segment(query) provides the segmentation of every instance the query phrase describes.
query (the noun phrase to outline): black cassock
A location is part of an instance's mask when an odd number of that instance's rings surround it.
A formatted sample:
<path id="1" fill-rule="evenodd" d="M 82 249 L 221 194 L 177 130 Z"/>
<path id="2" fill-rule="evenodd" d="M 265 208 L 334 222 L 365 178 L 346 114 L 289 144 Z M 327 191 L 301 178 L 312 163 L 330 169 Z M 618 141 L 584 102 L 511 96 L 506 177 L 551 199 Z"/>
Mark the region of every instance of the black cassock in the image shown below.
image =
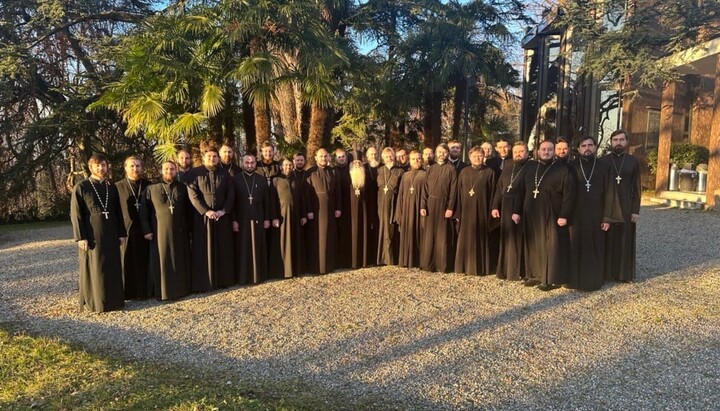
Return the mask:
<path id="1" fill-rule="evenodd" d="M 424 220 L 420 215 L 420 207 L 422 192 L 425 188 L 427 174 L 425 170 L 410 170 L 403 175 L 400 184 L 398 195 L 398 200 L 395 212 L 395 221 L 399 228 L 399 250 L 398 265 L 404 267 L 419 267 L 420 263 L 420 246 L 424 228 Z"/>
<path id="2" fill-rule="evenodd" d="M 375 255 L 375 249 L 369 248 L 370 240 L 368 201 L 368 195 L 371 189 L 367 187 L 367 178 L 365 187 L 351 187 L 348 203 L 349 208 L 348 213 L 349 214 L 347 230 L 344 234 L 351 240 L 349 244 L 350 258 L 350 267 L 356 269 L 366 267 L 370 261 L 374 259 Z"/>
<path id="3" fill-rule="evenodd" d="M 164 300 L 176 299 L 188 294 L 190 290 L 190 251 L 189 228 L 192 223 L 192 207 L 189 201 L 187 186 L 180 182 L 174 181 L 168 184 L 161 181 L 148 187 L 143 198 L 140 215 L 142 223 L 143 234 L 153 233 L 153 238 L 150 242 L 149 271 L 151 282 L 151 293 L 154 297 Z"/>
<path id="4" fill-rule="evenodd" d="M 140 217 L 140 203 L 150 182 L 144 179 L 132 182 L 126 178 L 116 183 L 126 229 L 128 236 L 127 240 L 121 249 L 124 289 L 126 299 L 140 299 L 149 297 L 150 279 L 148 273 L 149 253 L 150 249 L 149 241 L 144 239 Z"/>
<path id="5" fill-rule="evenodd" d="M 397 226 L 393 221 L 397 198 L 397 194 L 400 180 L 404 171 L 399 167 L 394 166 L 390 168 L 383 166 L 379 168 L 376 182 L 378 187 L 377 195 L 378 201 L 378 237 L 377 260 L 377 264 L 392 265 L 396 264 L 399 251 L 399 239 L 397 233 Z"/>
<path id="6" fill-rule="evenodd" d="M 119 238 L 127 236 L 116 187 L 106 180 L 102 182 L 91 178 L 75 185 L 71 199 L 71 219 L 74 241 L 88 240 L 88 250 L 79 250 L 79 300 L 81 309 L 85 307 L 94 312 L 102 312 L 120 309 L 124 304 L 124 298 Z M 103 208 L 102 204 L 106 205 L 107 209 Z M 91 184 L 95 186 L 94 191 Z"/>
<path id="7" fill-rule="evenodd" d="M 277 228 L 272 226 L 265 231 L 266 264 L 268 268 L 267 278 L 284 278 L 283 270 L 279 261 L 279 250 L 281 238 L 280 228 Z M 260 176 L 262 176 L 267 186 L 274 190 L 272 186 L 274 177 L 281 175 L 281 163 L 278 161 L 272 161 L 268 163 L 258 160 L 255 172 Z M 271 201 L 273 201 L 273 195 L 271 194 Z"/>
<path id="8" fill-rule="evenodd" d="M 300 211 L 300 218 L 307 218 L 308 208 L 307 204 L 309 187 L 306 178 L 306 170 L 293 169 L 288 178 L 292 181 L 293 197 L 294 201 L 300 204 L 299 213 Z M 299 231 L 299 236 L 295 243 L 295 247 L 301 255 L 301 260 L 298 269 L 300 274 L 304 274 L 310 272 L 310 259 L 308 250 L 312 240 L 312 232 L 311 225 L 301 225 Z"/>
<path id="9" fill-rule="evenodd" d="M 233 180 L 229 175 L 220 169 L 210 170 L 203 165 L 192 170 L 188 186 L 188 195 L 194 208 L 193 219 L 191 291 L 202 292 L 221 287 L 228 287 L 235 283 L 233 256 L 232 215 L 235 195 Z M 218 220 L 210 219 L 204 215 L 209 210 L 218 211 L 222 210 L 226 213 Z"/>
<path id="10" fill-rule="evenodd" d="M 569 231 L 567 225 L 560 227 L 557 223 L 558 218 L 571 219 L 576 195 L 574 179 L 566 165 L 554 161 L 545 163 L 534 161 L 529 163 L 522 179 L 519 183 L 519 195 L 521 199 L 516 206 L 515 213 L 522 216 L 521 222 L 524 226 L 525 245 L 526 277 L 537 280 L 546 285 L 558 285 L 567 283 L 569 263 L 569 251 L 563 247 L 569 243 Z M 538 183 L 536 188 L 536 176 Z"/>
<path id="11" fill-rule="evenodd" d="M 586 291 L 596 290 L 602 287 L 604 276 L 604 254 L 606 233 L 600 227 L 602 223 L 622 222 L 622 216 L 616 201 L 615 191 L 610 170 L 610 165 L 598 159 L 580 157 L 569 164 L 575 175 L 577 197 L 573 215 L 573 224 L 570 228 L 571 260 L 568 282 L 570 287 Z"/>
<path id="12" fill-rule="evenodd" d="M 337 230 L 335 214 L 335 210 L 341 210 L 341 196 L 339 180 L 333 168 L 314 166 L 307 170 L 306 177 L 307 186 L 305 203 L 307 207 L 307 211 L 314 214 L 314 219 L 307 223 L 310 233 L 310 239 L 307 252 L 309 259 L 309 273 L 325 274 L 333 271 L 335 266 L 335 256 L 337 252 Z"/>
<path id="13" fill-rule="evenodd" d="M 512 220 L 512 215 L 516 206 L 520 207 L 518 191 L 519 183 L 523 178 L 528 160 L 521 162 L 515 162 L 506 164 L 498 180 L 493 197 L 491 209 L 496 209 L 500 211 L 499 226 L 499 254 L 496 272 L 499 279 L 518 280 L 525 277 L 523 224 L 515 224 Z"/>
<path id="14" fill-rule="evenodd" d="M 268 278 L 268 262 L 266 240 L 266 230 L 263 223 L 272 219 L 275 214 L 271 212 L 270 195 L 270 186 L 268 186 L 265 178 L 257 173 L 247 174 L 243 172 L 234 176 L 235 194 L 235 206 L 233 220 L 239 223 L 239 240 L 236 244 L 235 253 L 235 277 L 239 284 L 260 283 Z"/>
<path id="15" fill-rule="evenodd" d="M 273 245 L 272 253 L 270 257 L 270 269 L 271 273 L 279 272 L 281 277 L 290 278 L 301 274 L 302 257 L 301 250 L 302 235 L 300 220 L 303 215 L 301 196 L 302 182 L 280 174 L 274 177 L 272 186 L 274 187 L 271 193 L 271 204 L 280 221 L 278 244 Z"/>
<path id="16" fill-rule="evenodd" d="M 458 177 L 457 190 L 458 197 L 455 216 L 459 219 L 459 225 L 454 272 L 475 275 L 486 275 L 496 271 L 496 259 L 491 255 L 490 232 L 491 224 L 490 207 L 492 194 L 495 186 L 495 172 L 491 168 L 483 166 L 477 168 L 471 166 L 463 168 Z"/>
<path id="17" fill-rule="evenodd" d="M 455 250 L 455 231 L 453 220 L 445 217 L 446 210 L 455 210 L 457 198 L 457 175 L 456 166 L 448 162 L 441 164 L 434 164 L 428 169 L 426 183 L 421 202 L 421 209 L 427 210 L 427 215 L 424 219 L 425 229 L 422 241 L 420 267 L 424 270 L 429 271 L 448 272 L 454 268 L 451 263 L 454 256 L 449 254 Z"/>
<path id="18" fill-rule="evenodd" d="M 239 166 L 233 163 L 226 164 L 221 162 L 219 162 L 217 167 L 221 169 L 231 177 L 233 177 L 238 174 L 242 172 L 242 168 Z"/>
<path id="19" fill-rule="evenodd" d="M 351 185 L 349 168 L 346 164 L 345 166 L 337 166 L 335 169 L 339 179 L 342 202 L 341 216 L 337 220 L 338 242 L 338 252 L 336 260 L 336 268 L 349 268 L 352 264 L 352 253 L 351 251 L 353 240 L 351 236 L 351 210 L 350 206 L 351 196 Z"/>
<path id="20" fill-rule="evenodd" d="M 636 272 L 636 223 L 631 223 L 631 214 L 639 214 L 640 210 L 641 191 L 640 170 L 638 161 L 631 155 L 624 153 L 618 156 L 612 153 L 602 157 L 603 161 L 608 163 L 611 171 L 612 181 L 615 187 L 620 208 L 622 212 L 624 223 L 612 223 L 606 235 L 605 262 L 605 276 L 606 280 L 629 281 L 634 280 Z M 619 184 L 617 177 L 620 177 Z"/>
<path id="21" fill-rule="evenodd" d="M 378 214 L 378 190 L 377 179 L 379 170 L 382 165 L 372 168 L 369 164 L 365 164 L 366 177 L 365 188 L 365 193 L 366 207 L 368 218 L 368 249 L 371 252 L 368 263 L 370 265 L 375 265 L 377 261 L 376 251 L 378 248 L 378 239 L 379 235 L 378 230 L 379 223 Z"/>

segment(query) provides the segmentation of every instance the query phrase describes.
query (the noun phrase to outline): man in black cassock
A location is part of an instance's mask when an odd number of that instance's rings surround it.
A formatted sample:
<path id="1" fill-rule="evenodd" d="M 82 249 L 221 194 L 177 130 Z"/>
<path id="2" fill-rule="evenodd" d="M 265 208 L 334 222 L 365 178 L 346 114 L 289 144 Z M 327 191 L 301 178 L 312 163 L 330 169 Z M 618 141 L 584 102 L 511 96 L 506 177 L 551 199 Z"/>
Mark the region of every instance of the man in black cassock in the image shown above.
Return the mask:
<path id="1" fill-rule="evenodd" d="M 275 148 L 271 142 L 265 140 L 260 147 L 259 159 L 257 159 L 255 172 L 265 180 L 267 186 L 271 191 L 275 190 L 272 184 L 275 177 L 281 174 L 281 163 L 275 159 Z M 280 249 L 280 228 L 273 225 L 265 232 L 265 242 L 268 271 L 268 278 L 282 278 L 283 274 L 277 261 L 280 257 L 279 253 Z M 273 198 L 273 193 L 270 197 Z"/>
<path id="2" fill-rule="evenodd" d="M 310 265 L 309 256 L 307 250 L 312 238 L 312 232 L 307 222 L 308 207 L 307 202 L 308 197 L 307 192 L 309 189 L 306 179 L 306 158 L 304 153 L 298 152 L 293 157 L 293 169 L 288 178 L 292 181 L 293 195 L 293 199 L 297 201 L 301 205 L 300 212 L 300 219 L 301 223 L 300 232 L 300 240 L 296 241 L 297 248 L 299 248 L 301 255 L 300 274 L 304 274 L 310 272 Z"/>
<path id="3" fill-rule="evenodd" d="M 436 163 L 428 169 L 426 183 L 422 195 L 420 212 L 425 225 L 421 251 L 420 266 L 425 271 L 448 272 L 453 269 L 452 260 L 454 256 L 449 254 L 455 252 L 454 241 L 455 233 L 452 219 L 457 199 L 457 175 L 456 166 L 447 161 L 449 154 L 448 146 L 440 143 L 435 150 Z"/>
<path id="4" fill-rule="evenodd" d="M 406 172 L 410 170 L 410 165 L 407 151 L 405 148 L 401 147 L 396 152 L 396 156 L 397 166 L 403 170 L 403 172 Z"/>
<path id="5" fill-rule="evenodd" d="M 398 265 L 404 267 L 420 267 L 420 247 L 424 226 L 420 213 L 420 207 L 421 193 L 425 186 L 427 174 L 424 170 L 420 152 L 414 150 L 410 152 L 409 159 L 410 170 L 403 174 L 400 183 L 394 219 L 399 229 L 399 250 Z"/>
<path id="6" fill-rule="evenodd" d="M 499 220 L 499 255 L 496 271 L 499 279 L 518 280 L 525 277 L 523 225 L 515 223 L 512 219 L 512 215 L 519 197 L 518 193 L 519 183 L 522 179 L 527 168 L 529 151 L 526 142 L 518 141 L 512 147 L 513 162 L 504 167 L 496 186 L 492 202 L 491 216 Z"/>
<path id="7" fill-rule="evenodd" d="M 422 152 L 423 169 L 427 171 L 427 169 L 431 167 L 435 162 L 435 158 L 434 149 L 431 147 L 425 147 Z"/>
<path id="8" fill-rule="evenodd" d="M 290 278 L 302 274 L 301 268 L 302 264 L 302 234 L 301 229 L 306 223 L 306 214 L 302 205 L 302 189 L 303 181 L 293 176 L 295 171 L 293 161 L 286 159 L 281 162 L 281 174 L 275 176 L 272 183 L 274 189 L 270 194 L 276 198 L 271 202 L 276 209 L 280 230 L 278 249 L 275 256 L 270 257 L 270 271 L 280 271 L 283 278 Z M 279 269 L 273 266 L 280 264 Z"/>
<path id="9" fill-rule="evenodd" d="M 524 226 L 526 273 L 525 286 L 537 286 L 540 290 L 547 291 L 567 282 L 569 263 L 568 251 L 562 246 L 569 243 L 568 220 L 572 213 L 576 196 L 574 180 L 568 167 L 557 162 L 554 157 L 554 145 L 552 141 L 545 140 L 540 143 L 538 150 L 538 161 L 529 163 L 522 179 L 519 183 L 519 197 L 512 218 L 515 223 L 521 223 L 521 213 Z"/>
<path id="10" fill-rule="evenodd" d="M 352 256 L 351 253 L 352 240 L 350 227 L 351 223 L 350 203 L 351 199 L 351 185 L 348 158 L 346 150 L 339 148 L 335 150 L 335 170 L 339 180 L 342 202 L 341 217 L 337 219 L 338 243 L 338 253 L 336 259 L 336 268 L 350 268 Z"/>
<path id="11" fill-rule="evenodd" d="M 562 137 L 558 137 L 555 141 L 555 156 L 557 161 L 568 166 L 572 158 L 569 145 L 567 140 Z"/>
<path id="12" fill-rule="evenodd" d="M 233 256 L 233 242 L 231 218 L 235 196 L 233 180 L 228 174 L 218 167 L 219 159 L 217 148 L 208 147 L 203 156 L 203 165 L 194 169 L 191 173 L 188 186 L 188 194 L 195 211 L 193 213 L 193 222 L 191 290 L 195 292 L 202 292 L 230 286 L 235 283 Z"/>
<path id="13" fill-rule="evenodd" d="M 378 228 L 379 224 L 378 211 L 378 192 L 377 179 L 379 170 L 381 165 L 378 153 L 376 148 L 371 146 L 367 149 L 365 154 L 366 180 L 366 186 L 365 195 L 368 219 L 368 249 L 371 250 L 371 256 L 368 262 L 369 265 L 375 265 L 377 262 L 376 251 L 378 247 L 378 239 L 379 235 Z"/>
<path id="14" fill-rule="evenodd" d="M 233 177 L 241 172 L 242 168 L 235 163 L 235 152 L 233 148 L 228 144 L 223 144 L 220 148 L 219 153 L 220 161 L 218 166 L 231 177 Z"/>
<path id="15" fill-rule="evenodd" d="M 602 288 L 604 275 L 604 253 L 606 232 L 609 228 L 611 222 L 622 222 L 622 216 L 616 203 L 615 188 L 613 182 L 609 164 L 596 158 L 597 145 L 595 139 L 588 136 L 580 139 L 577 145 L 578 157 L 569 164 L 575 175 L 577 199 L 575 205 L 573 223 L 570 227 L 571 261 L 568 282 L 568 287 L 586 291 L 592 291 Z"/>
<path id="16" fill-rule="evenodd" d="M 455 259 L 455 272 L 473 275 L 486 275 L 496 271 L 497 256 L 491 254 L 490 236 L 489 234 L 491 227 L 490 205 L 495 184 L 495 173 L 491 168 L 484 166 L 484 152 L 478 145 L 469 150 L 470 166 L 463 169 L 458 176 L 457 189 L 458 198 L 456 208 L 455 215 L 459 220 L 457 247 Z"/>
<path id="17" fill-rule="evenodd" d="M 492 158 L 495 157 L 495 153 L 493 147 L 491 143 L 486 141 L 487 142 L 483 142 L 480 146 L 483 150 L 484 156 L 484 161 L 487 166 L 487 162 Z"/>
<path id="18" fill-rule="evenodd" d="M 393 148 L 387 147 L 383 149 L 381 156 L 384 163 L 378 170 L 378 174 L 376 182 L 378 187 L 378 237 L 377 264 L 382 265 L 396 265 L 399 252 L 399 239 L 397 233 L 397 227 L 393 220 L 397 198 L 397 194 L 400 180 L 404 171 L 395 165 L 395 154 Z"/>
<path id="19" fill-rule="evenodd" d="M 350 217 L 348 223 L 346 235 L 350 238 L 349 248 L 350 254 L 350 267 L 354 269 L 366 267 L 371 259 L 375 258 L 375 250 L 369 248 L 368 204 L 367 199 L 368 192 L 369 194 L 367 173 L 365 166 L 360 160 L 354 160 L 350 165 L 349 175 L 350 177 L 350 195 L 348 201 L 348 213 Z"/>
<path id="20" fill-rule="evenodd" d="M 605 261 L 605 279 L 612 280 L 630 282 L 635 279 L 636 267 L 636 225 L 639 220 L 641 193 L 640 171 L 639 164 L 636 158 L 626 152 L 628 141 L 628 133 L 620 128 L 611 134 L 611 153 L 603 157 L 603 161 L 609 164 L 624 222 L 611 224 L 606 236 Z"/>
<path id="21" fill-rule="evenodd" d="M 122 309 L 124 302 L 120 249 L 127 237 L 116 187 L 107 180 L 108 167 L 107 158 L 102 155 L 93 155 L 88 161 L 91 177 L 75 185 L 71 199 L 71 218 L 74 240 L 78 243 L 79 255 L 79 300 L 81 309 L 85 307 L 92 312 L 102 312 Z"/>
<path id="22" fill-rule="evenodd" d="M 489 158 L 485 159 L 485 164 L 489 167 L 496 173 L 496 177 L 498 177 L 504 169 L 505 165 L 511 162 L 512 158 L 512 154 L 509 141 L 503 138 L 497 138 L 495 145 L 495 151 L 497 154 L 496 156 Z"/>
<path id="23" fill-rule="evenodd" d="M 187 184 L 187 179 L 192 168 L 192 157 L 189 151 L 185 149 L 180 149 L 177 153 L 177 168 L 176 179 L 181 182 Z"/>
<path id="24" fill-rule="evenodd" d="M 238 232 L 239 239 L 235 247 L 235 278 L 239 284 L 256 284 L 268 279 L 268 262 L 266 240 L 266 231 L 270 228 L 272 219 L 275 226 L 279 227 L 279 221 L 271 208 L 270 199 L 270 192 L 271 188 L 263 177 L 256 173 L 256 157 L 249 153 L 244 155 L 242 160 L 243 172 L 238 174 L 234 177 L 235 203 L 233 214 L 233 231 Z"/>
<path id="25" fill-rule="evenodd" d="M 171 161 L 164 161 L 161 166 L 162 175 L 160 181 L 149 186 L 145 192 L 141 205 L 140 213 L 144 238 L 150 242 L 149 273 L 151 281 L 151 295 L 158 299 L 165 300 L 172 300 L 188 295 L 190 288 L 190 243 L 188 234 L 192 219 L 192 208 L 190 204 L 186 185 L 176 180 L 177 170 L 176 164 Z"/>
<path id="26" fill-rule="evenodd" d="M 339 180 L 334 170 L 330 166 L 330 156 L 325 148 L 320 148 L 315 155 L 316 165 L 307 170 L 306 181 L 308 189 L 306 193 L 307 197 L 308 225 L 312 235 L 311 242 L 308 243 L 308 253 L 310 257 L 310 273 L 326 274 L 333 271 L 335 266 L 335 258 L 337 251 L 337 236 L 336 219 L 341 216 L 342 202 Z"/>
<path id="27" fill-rule="evenodd" d="M 141 200 L 150 184 L 149 180 L 142 178 L 142 160 L 136 156 L 130 156 L 124 161 L 124 166 L 126 178 L 115 183 L 117 189 L 128 239 L 121 248 L 123 279 L 125 299 L 141 299 L 149 297 L 150 279 L 148 275 L 149 251 L 149 242 L 144 238 L 140 217 Z"/>
<path id="28" fill-rule="evenodd" d="M 457 140 L 452 140 L 448 141 L 447 146 L 449 152 L 448 154 L 448 158 L 446 161 L 454 167 L 458 173 L 465 167 L 468 165 L 460 159 L 462 148 L 461 143 Z M 436 153 L 437 155 L 437 148 Z"/>

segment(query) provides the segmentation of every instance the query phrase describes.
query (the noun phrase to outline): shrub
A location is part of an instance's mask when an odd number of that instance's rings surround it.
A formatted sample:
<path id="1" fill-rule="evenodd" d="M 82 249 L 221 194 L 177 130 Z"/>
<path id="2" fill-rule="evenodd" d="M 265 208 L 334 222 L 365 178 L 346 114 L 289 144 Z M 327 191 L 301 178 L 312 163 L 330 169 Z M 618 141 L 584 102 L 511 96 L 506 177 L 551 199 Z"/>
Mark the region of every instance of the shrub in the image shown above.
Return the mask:
<path id="1" fill-rule="evenodd" d="M 691 163 L 696 166 L 703 163 L 707 164 L 709 157 L 709 150 L 703 146 L 687 143 L 672 143 L 669 164 L 677 164 L 680 168 L 686 163 Z M 657 156 L 657 148 L 653 148 L 648 150 L 646 158 L 648 165 L 651 174 L 656 175 L 658 159 Z"/>

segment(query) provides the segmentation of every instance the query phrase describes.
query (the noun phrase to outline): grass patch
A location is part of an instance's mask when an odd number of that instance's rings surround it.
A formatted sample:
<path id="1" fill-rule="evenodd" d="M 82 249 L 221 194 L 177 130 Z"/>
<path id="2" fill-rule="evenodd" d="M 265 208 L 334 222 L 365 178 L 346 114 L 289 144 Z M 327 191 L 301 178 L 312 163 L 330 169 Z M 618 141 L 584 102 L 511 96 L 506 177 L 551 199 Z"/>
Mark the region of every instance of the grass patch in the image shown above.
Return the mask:
<path id="1" fill-rule="evenodd" d="M 62 226 L 69 225 L 69 221 L 64 221 L 60 220 L 58 221 L 41 221 L 25 223 L 7 224 L 0 224 L 0 234 L 3 234 L 11 232 L 28 230 L 33 229 L 52 228 Z"/>
<path id="2" fill-rule="evenodd" d="M 258 398 L 252 393 L 225 383 L 225 379 L 218 375 L 208 377 L 189 372 L 162 366 L 105 358 L 76 349 L 56 339 L 29 336 L 24 334 L 12 334 L 0 328 L 0 409 L 26 410 L 33 409 L 56 410 L 193 410 L 284 410 L 317 408 L 312 400 L 299 398 L 293 402 L 276 398 Z"/>

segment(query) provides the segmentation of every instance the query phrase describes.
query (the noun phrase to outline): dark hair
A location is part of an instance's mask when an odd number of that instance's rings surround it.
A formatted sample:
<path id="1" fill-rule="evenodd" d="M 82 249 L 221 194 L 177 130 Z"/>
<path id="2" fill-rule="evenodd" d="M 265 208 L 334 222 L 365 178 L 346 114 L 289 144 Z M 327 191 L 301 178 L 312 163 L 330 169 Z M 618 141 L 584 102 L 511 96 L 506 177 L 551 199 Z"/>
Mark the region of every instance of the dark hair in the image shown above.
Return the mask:
<path id="1" fill-rule="evenodd" d="M 211 152 L 216 152 L 214 153 L 218 154 L 218 149 L 214 146 L 207 146 L 204 151 L 204 153 Z"/>
<path id="2" fill-rule="evenodd" d="M 616 136 L 620 134 L 624 134 L 626 139 L 629 139 L 629 135 L 627 131 L 623 129 L 618 129 L 614 131 L 613 131 L 610 136 L 611 139 Z"/>
<path id="3" fill-rule="evenodd" d="M 556 145 L 560 143 L 565 143 L 569 145 L 569 142 L 563 137 L 557 137 L 554 142 L 555 146 Z"/>
<path id="4" fill-rule="evenodd" d="M 593 144 L 597 146 L 597 140 L 593 137 L 588 135 L 586 136 L 580 137 L 576 142 L 575 146 L 579 148 L 579 147 L 583 141 L 590 140 L 594 143 Z"/>
<path id="5" fill-rule="evenodd" d="M 293 157 L 300 156 L 306 159 L 306 157 L 305 153 L 301 152 L 296 152 L 293 156 Z"/>
<path id="6" fill-rule="evenodd" d="M 96 153 L 91 156 L 88 160 L 88 165 L 96 163 L 99 164 L 103 162 L 108 163 L 108 159 L 104 154 Z"/>
<path id="7" fill-rule="evenodd" d="M 469 151 L 468 154 L 472 154 L 479 151 L 484 153 L 483 149 L 478 145 L 475 145 L 477 146 L 473 146 Z"/>

